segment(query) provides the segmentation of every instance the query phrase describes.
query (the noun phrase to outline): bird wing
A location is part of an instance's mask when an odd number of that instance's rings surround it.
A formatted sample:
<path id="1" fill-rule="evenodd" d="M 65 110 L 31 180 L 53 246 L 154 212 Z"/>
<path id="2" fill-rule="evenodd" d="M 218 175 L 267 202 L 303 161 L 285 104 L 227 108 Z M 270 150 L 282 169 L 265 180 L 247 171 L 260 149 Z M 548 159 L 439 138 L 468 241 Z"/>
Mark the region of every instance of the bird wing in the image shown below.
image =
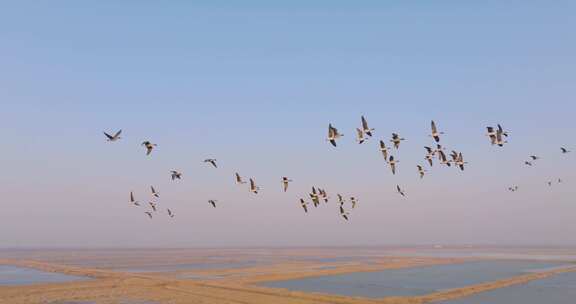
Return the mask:
<path id="1" fill-rule="evenodd" d="M 130 192 L 130 201 L 133 202 L 134 202 L 134 199 L 133 192 Z"/>
<path id="2" fill-rule="evenodd" d="M 115 133 L 114 138 L 117 138 L 122 132 L 121 128 L 120 130 Z"/>
<path id="3" fill-rule="evenodd" d="M 103 132 L 106 137 L 111 140 L 111 139 L 115 138 L 109 134 L 105 132 Z"/>
<path id="4" fill-rule="evenodd" d="M 362 126 L 364 130 L 369 130 L 369 128 L 366 120 L 364 116 L 361 117 L 362 122 Z"/>
<path id="5" fill-rule="evenodd" d="M 434 121 L 432 119 L 431 124 L 432 133 L 435 134 L 437 133 L 437 129 Z"/>

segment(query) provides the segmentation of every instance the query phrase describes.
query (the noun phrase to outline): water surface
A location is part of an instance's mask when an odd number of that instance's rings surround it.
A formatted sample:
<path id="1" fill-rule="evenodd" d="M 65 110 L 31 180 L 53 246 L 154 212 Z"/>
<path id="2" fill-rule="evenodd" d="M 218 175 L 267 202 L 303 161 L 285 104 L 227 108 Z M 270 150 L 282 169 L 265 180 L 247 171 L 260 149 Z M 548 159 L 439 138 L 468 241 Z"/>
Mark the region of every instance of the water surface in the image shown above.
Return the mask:
<path id="1" fill-rule="evenodd" d="M 423 295 L 441 290 L 464 287 L 470 285 L 511 277 L 540 269 L 544 269 L 561 265 L 553 262 L 511 261 L 489 260 L 491 261 L 478 261 L 455 264 L 430 266 L 400 269 L 395 269 L 373 272 L 361 272 L 282 281 L 266 282 L 263 286 L 310 292 L 316 292 L 349 296 L 358 296 L 376 298 L 391 296 L 414 296 Z"/>
<path id="2" fill-rule="evenodd" d="M 545 279 L 528 282 L 529 283 L 494 290 L 474 295 L 470 297 L 444 302 L 444 304 L 485 304 L 483 303 L 497 304 L 572 304 L 576 303 L 576 273 L 572 272 L 557 275 Z"/>
<path id="3" fill-rule="evenodd" d="M 41 271 L 36 269 L 6 265 L 0 265 L 0 285 L 23 285 L 39 283 L 55 283 L 82 280 L 88 279 L 88 278 L 57 273 Z"/>

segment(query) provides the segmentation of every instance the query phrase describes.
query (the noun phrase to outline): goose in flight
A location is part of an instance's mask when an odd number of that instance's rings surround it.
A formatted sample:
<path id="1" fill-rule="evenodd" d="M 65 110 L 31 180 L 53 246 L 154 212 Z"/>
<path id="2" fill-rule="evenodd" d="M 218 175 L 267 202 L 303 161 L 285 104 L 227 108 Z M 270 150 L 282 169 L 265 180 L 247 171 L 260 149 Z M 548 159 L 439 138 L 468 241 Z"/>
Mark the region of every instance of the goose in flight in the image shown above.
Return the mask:
<path id="1" fill-rule="evenodd" d="M 238 184 L 246 184 L 246 181 L 243 181 L 240 175 L 238 174 L 240 173 L 235 173 L 235 177 L 237 185 Z"/>
<path id="2" fill-rule="evenodd" d="M 364 116 L 361 116 L 362 126 L 362 131 L 369 136 L 372 137 L 372 131 L 374 131 L 374 129 L 373 128 L 369 128 L 368 124 Z"/>
<path id="3" fill-rule="evenodd" d="M 382 140 L 380 140 L 380 150 L 386 162 L 388 162 L 388 152 L 389 150 L 386 146 L 384 141 Z"/>
<path id="4" fill-rule="evenodd" d="M 320 189 L 319 187 L 318 191 L 319 193 L 319 197 L 323 197 L 322 198 L 326 204 L 327 202 L 328 204 L 328 200 L 329 198 L 326 191 L 324 189 Z"/>
<path id="5" fill-rule="evenodd" d="M 391 170 L 394 175 L 396 170 L 396 165 L 399 161 L 394 159 L 394 156 L 391 155 L 389 158 L 388 164 L 390 165 Z"/>
<path id="6" fill-rule="evenodd" d="M 181 179 L 182 175 L 183 174 L 177 171 L 173 170 L 169 172 L 171 172 L 171 179 L 173 180 L 177 179 Z"/>
<path id="7" fill-rule="evenodd" d="M 560 148 L 562 153 L 565 154 L 565 153 L 569 153 L 570 151 L 563 147 Z"/>
<path id="8" fill-rule="evenodd" d="M 216 159 L 205 159 L 204 161 L 205 163 L 209 163 L 213 166 L 215 167 L 213 168 L 217 168 Z"/>
<path id="9" fill-rule="evenodd" d="M 309 195 L 312 200 L 314 207 L 316 207 L 320 204 L 319 199 L 318 193 L 317 192 L 315 188 L 316 187 L 312 187 L 312 193 L 309 194 Z"/>
<path id="10" fill-rule="evenodd" d="M 216 204 L 217 200 L 208 200 L 209 204 L 210 204 L 215 208 L 216 208 Z"/>
<path id="11" fill-rule="evenodd" d="M 401 137 L 396 133 L 392 133 L 392 139 L 390 140 L 394 145 L 395 148 L 398 149 L 401 142 L 402 141 L 406 139 Z"/>
<path id="12" fill-rule="evenodd" d="M 552 186 L 552 181 L 549 181 L 547 182 L 548 186 Z"/>
<path id="13" fill-rule="evenodd" d="M 357 137 L 356 139 L 359 144 L 365 143 L 364 142 L 365 140 L 364 135 L 364 131 L 358 128 L 356 128 L 357 133 Z"/>
<path id="14" fill-rule="evenodd" d="M 149 202 L 149 204 L 154 212 L 158 211 L 157 210 L 156 204 L 157 206 L 157 204 L 153 202 Z"/>
<path id="15" fill-rule="evenodd" d="M 355 197 L 350 197 L 351 205 L 352 205 L 352 209 L 354 209 L 356 205 L 357 201 Z"/>
<path id="16" fill-rule="evenodd" d="M 329 125 L 328 132 L 328 136 L 327 140 L 335 147 L 337 146 L 336 144 L 336 140 L 345 135 L 338 133 L 338 130 L 335 128 L 330 124 Z"/>
<path id="17" fill-rule="evenodd" d="M 424 148 L 427 150 L 427 153 L 425 157 L 425 161 L 426 159 L 431 167 L 433 166 L 433 157 L 435 153 L 435 151 L 430 147 L 425 146 Z"/>
<path id="18" fill-rule="evenodd" d="M 456 163 L 456 162 L 458 158 L 458 152 L 457 152 L 453 150 L 452 151 L 450 155 L 452 159 L 452 162 L 455 163 Z"/>
<path id="19" fill-rule="evenodd" d="M 140 203 L 137 201 L 135 199 L 132 190 L 130 193 L 130 203 L 134 204 L 136 206 L 140 206 Z"/>
<path id="20" fill-rule="evenodd" d="M 120 136 L 122 132 L 122 130 L 118 130 L 113 136 L 105 132 L 103 132 L 106 137 L 107 137 L 107 141 L 112 142 L 116 141 L 122 138 Z"/>
<path id="21" fill-rule="evenodd" d="M 438 153 L 441 164 L 444 164 L 448 166 L 451 166 L 451 164 L 450 160 L 448 160 L 443 150 L 438 150 L 437 154 Z"/>
<path id="22" fill-rule="evenodd" d="M 147 153 L 146 151 L 146 155 L 150 155 L 152 151 L 157 145 L 152 143 L 149 141 L 145 141 L 141 144 L 146 147 Z"/>
<path id="23" fill-rule="evenodd" d="M 250 192 L 255 193 L 253 194 L 257 194 L 260 189 L 261 188 L 257 186 L 253 178 L 250 178 Z"/>
<path id="24" fill-rule="evenodd" d="M 152 219 L 152 213 L 148 211 L 145 211 L 147 212 L 143 212 L 147 215 L 148 215 L 149 218 Z"/>
<path id="25" fill-rule="evenodd" d="M 288 188 L 289 183 L 293 181 L 287 177 L 282 177 L 282 181 L 283 187 L 284 192 L 286 192 Z"/>
<path id="26" fill-rule="evenodd" d="M 400 187 L 398 184 L 396 188 L 398 193 L 404 197 L 405 197 L 405 193 L 404 192 Z"/>
<path id="27" fill-rule="evenodd" d="M 303 200 L 305 199 L 300 198 L 300 202 L 303 209 L 304 209 L 305 213 L 309 212 L 308 211 L 307 207 L 308 203 Z"/>
<path id="28" fill-rule="evenodd" d="M 174 214 L 168 207 L 167 212 L 169 216 L 169 217 L 173 218 L 174 216 Z"/>
<path id="29" fill-rule="evenodd" d="M 461 152 L 459 152 L 457 156 L 455 161 L 455 165 L 459 167 L 462 170 L 460 171 L 464 171 L 464 165 L 468 163 L 463 160 L 463 156 Z"/>
<path id="30" fill-rule="evenodd" d="M 159 198 L 159 194 L 155 189 L 153 186 L 150 186 L 152 194 L 154 197 Z"/>
<path id="31" fill-rule="evenodd" d="M 426 170 L 425 171 L 421 165 L 417 165 L 417 167 L 420 178 L 421 180 L 424 177 Z"/>
<path id="32" fill-rule="evenodd" d="M 508 189 L 509 191 L 514 192 L 518 190 L 518 186 L 511 186 L 513 187 L 508 187 Z"/>
<path id="33" fill-rule="evenodd" d="M 431 124 L 431 132 L 430 136 L 437 142 L 441 141 L 440 140 L 440 135 L 445 133 L 443 132 L 438 132 L 435 122 L 432 119 Z"/>

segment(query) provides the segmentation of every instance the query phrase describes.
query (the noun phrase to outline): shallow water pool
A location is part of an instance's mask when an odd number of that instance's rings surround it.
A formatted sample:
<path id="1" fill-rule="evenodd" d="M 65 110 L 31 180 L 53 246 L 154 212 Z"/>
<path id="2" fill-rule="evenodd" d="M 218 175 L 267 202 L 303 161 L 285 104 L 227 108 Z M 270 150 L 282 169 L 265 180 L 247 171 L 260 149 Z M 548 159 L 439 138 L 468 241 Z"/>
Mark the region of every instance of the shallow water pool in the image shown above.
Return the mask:
<path id="1" fill-rule="evenodd" d="M 74 281 L 83 280 L 87 280 L 88 278 L 57 273 L 41 271 L 36 269 L 6 265 L 0 265 L 0 285 L 23 285 L 41 283 L 54 283 Z"/>
<path id="2" fill-rule="evenodd" d="M 266 282 L 263 286 L 310 292 L 316 292 L 349 296 L 358 296 L 374 298 L 379 298 L 389 296 L 414 296 L 423 295 L 445 289 L 458 288 L 519 275 L 524 273 L 563 265 L 555 262 L 507 261 L 494 260 L 492 261 L 478 261 L 455 264 L 430 266 L 400 269 L 395 269 L 373 272 L 362 272 L 282 281 Z"/>

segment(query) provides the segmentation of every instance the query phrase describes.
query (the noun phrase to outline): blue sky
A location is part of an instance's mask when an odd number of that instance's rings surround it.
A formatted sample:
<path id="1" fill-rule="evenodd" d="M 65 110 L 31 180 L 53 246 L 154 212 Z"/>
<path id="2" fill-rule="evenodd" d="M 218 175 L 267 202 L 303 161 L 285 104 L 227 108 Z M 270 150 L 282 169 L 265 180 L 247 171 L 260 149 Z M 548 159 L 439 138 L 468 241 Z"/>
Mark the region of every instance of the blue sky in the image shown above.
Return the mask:
<path id="1" fill-rule="evenodd" d="M 573 196 L 574 155 L 559 155 L 559 146 L 576 147 L 572 122 L 576 109 L 574 94 L 576 41 L 573 37 L 575 5 L 568 1 L 486 1 L 468 4 L 458 1 L 416 2 L 349 1 L 292 1 L 280 4 L 263 1 L 173 1 L 169 3 L 146 1 L 100 1 L 88 4 L 71 1 L 20 1 L 0 4 L 0 129 L 3 151 L 0 160 L 4 211 L 0 213 L 2 246 L 170 246 L 335 245 L 420 243 L 574 244 Z M 422 160 L 431 118 L 446 132 L 442 143 L 463 152 L 470 163 L 465 174 L 446 168 L 433 167 L 423 182 L 417 179 L 415 167 Z M 303 216 L 296 201 L 314 185 L 361 199 L 350 223 L 342 223 L 333 205 Z M 149 184 L 154 184 L 163 194 L 160 204 L 176 211 L 175 221 L 160 218 L 150 221 L 125 201 L 130 189 L 144 198 Z M 395 131 L 408 138 L 396 155 L 401 160 L 398 176 L 392 176 L 378 154 L 376 140 L 389 137 Z M 484 135 L 484 126 L 502 123 L 511 133 L 510 143 L 502 150 L 490 146 Z M 375 139 L 361 147 L 351 140 L 363 114 L 376 129 Z M 234 171 L 253 177 L 264 187 L 261 195 L 255 197 L 231 182 Z M 345 135 L 338 149 L 332 149 L 324 140 L 328 122 L 338 127 Z M 112 145 L 105 142 L 101 132 L 123 128 L 125 139 Z M 146 138 L 160 145 L 152 157 L 146 158 L 139 144 Z M 523 168 L 522 161 L 532 153 L 544 157 L 536 168 Z M 288 194 L 280 193 L 279 178 L 286 174 L 295 180 Z M 168 170 L 181 169 L 186 177 L 180 184 L 170 183 Z M 220 170 L 210 170 L 201 161 L 210 156 L 221 162 Z M 566 182 L 552 190 L 543 186 L 548 179 L 563 177 Z M 405 187 L 410 199 L 402 201 L 393 190 L 397 183 Z M 526 190 L 510 195 L 504 188 L 516 183 Z M 222 207 L 212 211 L 205 200 L 220 199 Z"/>

